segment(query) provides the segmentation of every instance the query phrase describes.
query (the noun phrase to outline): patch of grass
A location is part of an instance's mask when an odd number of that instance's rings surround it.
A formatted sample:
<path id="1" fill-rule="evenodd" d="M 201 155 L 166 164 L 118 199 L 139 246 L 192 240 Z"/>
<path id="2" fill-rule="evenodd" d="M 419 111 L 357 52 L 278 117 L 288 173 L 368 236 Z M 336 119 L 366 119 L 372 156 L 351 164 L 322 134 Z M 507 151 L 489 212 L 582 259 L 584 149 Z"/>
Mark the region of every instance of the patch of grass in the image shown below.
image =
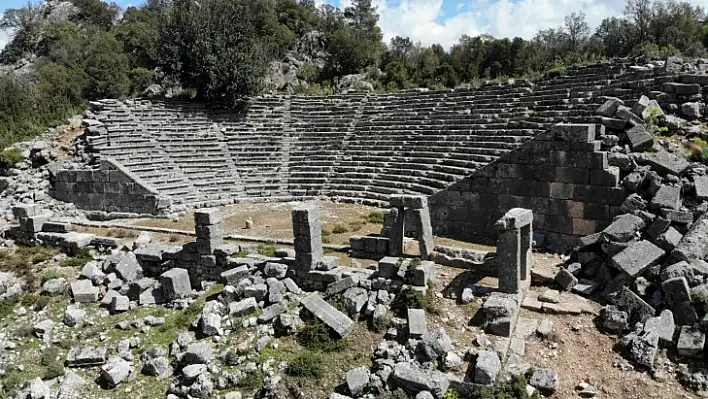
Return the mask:
<path id="1" fill-rule="evenodd" d="M 60 362 L 56 361 L 48 365 L 42 377 L 43 380 L 49 380 L 65 375 L 65 368 Z"/>
<path id="2" fill-rule="evenodd" d="M 377 224 L 383 224 L 384 220 L 384 216 L 383 212 L 377 211 L 371 211 L 365 218 L 368 223 Z"/>
<path id="3" fill-rule="evenodd" d="M 332 231 L 333 234 L 341 234 L 346 233 L 349 231 L 345 226 L 341 225 L 338 225 L 334 227 Z"/>
<path id="4" fill-rule="evenodd" d="M 46 270 L 44 274 L 44 280 L 45 282 L 51 280 L 57 279 L 65 277 L 64 273 L 60 270 L 56 268 L 51 268 L 47 270 Z"/>
<path id="5" fill-rule="evenodd" d="M 7 373 L 2 380 L 3 389 L 1 392 L 5 392 L 9 394 L 8 397 L 14 396 L 14 393 L 22 387 L 23 382 L 22 373 L 14 370 Z"/>
<path id="6" fill-rule="evenodd" d="M 40 362 L 41 366 L 48 366 L 53 363 L 57 362 L 59 359 L 60 352 L 58 348 L 54 347 L 49 347 L 42 352 Z"/>
<path id="7" fill-rule="evenodd" d="M 33 247 L 27 247 L 27 251 L 30 258 L 31 263 L 34 264 L 45 262 L 53 258 L 58 252 L 55 248 L 50 247 L 38 246 Z"/>
<path id="8" fill-rule="evenodd" d="M 115 228 L 111 227 L 113 228 L 109 228 L 106 234 L 108 237 L 123 238 L 136 238 L 140 234 L 138 231 L 120 228 Z"/>
<path id="9" fill-rule="evenodd" d="M 8 169 L 12 168 L 18 163 L 24 160 L 22 152 L 19 148 L 11 148 L 3 150 L 0 154 L 0 171 L 4 172 Z"/>
<path id="10" fill-rule="evenodd" d="M 39 297 L 34 305 L 33 309 L 36 311 L 40 311 L 46 308 L 46 307 L 52 299 L 48 296 L 39 296 Z"/>
<path id="11" fill-rule="evenodd" d="M 88 262 L 93 260 L 93 257 L 90 252 L 89 248 L 80 248 L 74 256 L 63 259 L 60 263 L 60 267 L 82 267 Z"/>
<path id="12" fill-rule="evenodd" d="M 336 337 L 333 332 L 325 324 L 318 320 L 314 320 L 304 325 L 297 333 L 296 338 L 297 342 L 302 346 L 313 351 L 330 352 L 340 351 L 347 348 L 347 340 Z"/>
<path id="13" fill-rule="evenodd" d="M 331 232 L 323 228 L 321 231 L 321 238 L 323 243 L 327 244 L 331 243 Z"/>
<path id="14" fill-rule="evenodd" d="M 391 305 L 393 312 L 400 317 L 406 317 L 408 309 L 424 309 L 427 313 L 436 315 L 440 313 L 440 311 L 435 304 L 432 287 L 428 287 L 425 295 L 410 288 L 407 288 L 401 291 L 395 298 Z"/>
<path id="15" fill-rule="evenodd" d="M 244 258 L 248 256 L 250 254 L 249 251 L 245 250 L 242 250 L 232 255 L 233 257 L 240 258 Z"/>
<path id="16" fill-rule="evenodd" d="M 255 371 L 248 374 L 242 379 L 238 382 L 237 386 L 244 391 L 249 392 L 254 392 L 258 390 L 262 387 L 265 374 L 261 369 Z"/>
<path id="17" fill-rule="evenodd" d="M 258 253 L 261 255 L 268 257 L 275 257 L 277 249 L 274 243 L 265 243 L 263 244 L 259 244 L 257 248 Z"/>
<path id="18" fill-rule="evenodd" d="M 364 223 L 356 221 L 357 222 L 350 222 L 349 225 L 350 231 L 355 232 L 359 231 L 363 228 L 364 224 Z"/>
<path id="19" fill-rule="evenodd" d="M 192 322 L 202 310 L 207 298 L 217 294 L 223 289 L 223 284 L 215 284 L 211 288 L 194 301 L 190 306 L 170 317 L 166 317 L 165 323 L 158 327 L 158 331 L 163 337 L 157 341 L 169 343 L 173 339 L 172 336 L 176 337 L 181 332 L 188 330 L 190 327 Z"/>
<path id="20" fill-rule="evenodd" d="M 445 394 L 443 397 L 443 399 L 462 399 L 462 397 L 457 391 L 453 389 L 449 389 Z"/>
<path id="21" fill-rule="evenodd" d="M 533 399 L 539 397 L 537 393 L 532 396 L 529 396 L 526 391 L 527 381 L 522 375 L 509 381 L 502 382 L 492 386 L 483 388 L 474 392 L 469 399 Z M 459 393 L 457 397 L 453 396 L 448 399 L 455 399 L 459 397 Z"/>
<path id="22" fill-rule="evenodd" d="M 289 365 L 286 372 L 290 375 L 298 377 L 311 378 L 316 378 L 318 379 L 324 376 L 328 369 L 328 357 L 320 351 L 307 350 L 303 352 L 292 361 Z"/>
<path id="23" fill-rule="evenodd" d="M 10 299 L 6 300 L 0 301 L 0 320 L 2 320 L 9 316 L 12 312 L 14 308 L 18 303 L 20 299 L 14 298 Z"/>

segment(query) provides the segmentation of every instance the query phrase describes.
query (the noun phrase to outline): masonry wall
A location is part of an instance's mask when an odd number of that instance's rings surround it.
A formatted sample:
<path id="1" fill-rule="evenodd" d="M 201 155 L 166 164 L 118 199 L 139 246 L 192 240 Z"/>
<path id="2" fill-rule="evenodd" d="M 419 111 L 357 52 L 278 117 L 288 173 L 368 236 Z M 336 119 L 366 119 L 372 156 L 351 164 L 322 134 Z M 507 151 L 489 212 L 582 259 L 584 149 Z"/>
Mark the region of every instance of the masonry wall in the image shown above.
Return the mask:
<path id="1" fill-rule="evenodd" d="M 100 169 L 71 170 L 63 169 L 54 171 L 51 179 L 52 187 L 49 194 L 58 200 L 74 203 L 79 209 L 90 211 L 87 216 L 97 218 L 133 217 L 137 215 L 160 215 L 170 208 L 170 200 L 161 196 L 155 189 L 111 158 L 102 160 Z"/>
<path id="2" fill-rule="evenodd" d="M 619 186 L 619 168 L 608 166 L 607 152 L 600 151 L 600 142 L 594 139 L 602 128 L 594 125 L 566 125 L 560 124 L 555 126 L 468 177 L 429 198 L 434 231 L 438 235 L 464 240 L 494 241 L 497 237 L 497 230 L 493 224 L 511 208 L 526 208 L 534 211 L 534 232 L 545 232 L 548 244 L 561 247 L 573 244 L 576 238 L 597 232 L 606 227 L 627 195 L 624 188 Z"/>

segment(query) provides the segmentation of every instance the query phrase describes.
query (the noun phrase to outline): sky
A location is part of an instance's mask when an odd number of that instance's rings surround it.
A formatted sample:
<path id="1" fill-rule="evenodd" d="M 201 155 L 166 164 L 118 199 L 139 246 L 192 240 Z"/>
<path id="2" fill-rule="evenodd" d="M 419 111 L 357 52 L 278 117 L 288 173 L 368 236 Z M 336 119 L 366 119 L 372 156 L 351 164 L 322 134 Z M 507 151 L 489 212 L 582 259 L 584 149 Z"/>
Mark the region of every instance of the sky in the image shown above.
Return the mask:
<path id="1" fill-rule="evenodd" d="M 395 36 L 406 36 L 417 42 L 427 45 L 438 43 L 447 48 L 454 44 L 462 34 L 473 36 L 486 33 L 498 38 L 518 36 L 529 40 L 540 29 L 555 28 L 563 24 L 564 17 L 574 12 L 583 11 L 591 28 L 595 29 L 604 18 L 621 15 L 625 4 L 624 0 L 373 0 L 378 7 L 380 15 L 379 25 L 382 29 L 386 43 Z M 25 4 L 27 0 L 0 0 L 0 13 L 9 8 L 17 8 Z M 345 8 L 351 0 L 314 0 L 319 4 L 327 3 Z M 117 0 L 118 4 L 123 7 L 140 4 L 141 0 Z M 694 5 L 708 8 L 708 0 L 685 0 Z M 0 49 L 7 41 L 7 33 L 0 32 Z"/>

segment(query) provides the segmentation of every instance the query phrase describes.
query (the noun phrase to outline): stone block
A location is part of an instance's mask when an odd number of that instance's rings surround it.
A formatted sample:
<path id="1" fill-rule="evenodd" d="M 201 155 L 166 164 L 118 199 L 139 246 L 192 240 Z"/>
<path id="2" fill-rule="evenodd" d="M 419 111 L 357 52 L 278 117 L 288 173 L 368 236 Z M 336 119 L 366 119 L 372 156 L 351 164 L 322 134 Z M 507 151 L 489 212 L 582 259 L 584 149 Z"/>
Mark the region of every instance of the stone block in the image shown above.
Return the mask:
<path id="1" fill-rule="evenodd" d="M 412 338 L 418 338 L 427 332 L 427 321 L 425 311 L 422 309 L 408 309 L 407 313 L 408 325 L 409 336 Z"/>
<path id="2" fill-rule="evenodd" d="M 364 366 L 363 366 L 352 369 L 347 372 L 345 377 L 348 390 L 351 395 L 355 397 L 359 397 L 363 392 L 366 387 L 369 383 L 370 372 L 368 368 Z"/>
<path id="3" fill-rule="evenodd" d="M 629 314 L 629 322 L 643 322 L 649 318 L 655 316 L 656 310 L 648 304 L 636 294 L 627 287 L 623 286 L 613 301 L 617 307 Z"/>
<path id="4" fill-rule="evenodd" d="M 678 244 L 670 255 L 670 260 L 674 262 L 683 261 L 689 261 L 708 258 L 708 234 L 708 212 L 699 218 L 691 227 Z"/>
<path id="5" fill-rule="evenodd" d="M 101 346 L 102 347 L 85 346 L 81 347 L 75 347 L 71 348 L 67 356 L 66 363 L 67 367 L 88 367 L 99 366 L 106 363 L 107 347 Z"/>
<path id="6" fill-rule="evenodd" d="M 667 209 L 678 210 L 681 206 L 681 186 L 662 185 L 657 192 L 652 200 L 650 204 L 651 208 L 656 210 L 661 209 Z"/>
<path id="7" fill-rule="evenodd" d="M 693 178 L 694 182 L 696 198 L 700 200 L 708 200 L 708 176 L 699 175 Z"/>
<path id="8" fill-rule="evenodd" d="M 473 379 L 475 383 L 486 385 L 490 385 L 495 382 L 501 370 L 501 362 L 498 354 L 494 351 L 483 350 L 478 352 L 474 368 L 474 372 Z"/>
<path id="9" fill-rule="evenodd" d="M 671 226 L 665 232 L 661 234 L 655 239 L 654 243 L 659 247 L 668 253 L 670 253 L 678 244 L 683 237 L 684 236 Z"/>
<path id="10" fill-rule="evenodd" d="M 672 342 L 676 327 L 672 311 L 665 308 L 658 317 L 649 318 L 645 323 L 644 328 L 644 333 L 653 333 L 657 334 L 663 343 L 668 344 Z"/>
<path id="11" fill-rule="evenodd" d="M 165 298 L 169 301 L 177 299 L 189 297 L 192 292 L 189 273 L 188 270 L 179 268 L 173 268 L 162 274 L 159 279 Z"/>
<path id="12" fill-rule="evenodd" d="M 698 321 L 698 317 L 692 303 L 690 291 L 687 281 L 685 277 L 676 277 L 667 280 L 662 283 L 662 289 L 668 308 L 672 310 L 676 323 L 680 325 L 692 324 Z"/>
<path id="13" fill-rule="evenodd" d="M 221 278 L 228 284 L 233 286 L 237 286 L 239 282 L 245 279 L 250 277 L 251 273 L 248 265 L 242 265 L 225 271 L 221 273 Z"/>
<path id="14" fill-rule="evenodd" d="M 577 285 L 578 281 L 577 277 L 576 277 L 566 269 L 560 269 L 556 275 L 555 278 L 556 283 L 560 286 L 566 291 L 570 291 Z"/>
<path id="15" fill-rule="evenodd" d="M 126 282 L 130 282 L 138 280 L 143 277 L 143 269 L 133 252 L 128 252 L 122 257 L 115 267 L 115 272 L 120 278 Z"/>
<path id="16" fill-rule="evenodd" d="M 199 209 L 194 212 L 194 219 L 195 225 L 215 225 L 221 223 L 223 220 L 223 216 L 221 212 L 218 208 L 210 208 L 208 209 Z"/>
<path id="17" fill-rule="evenodd" d="M 638 216 L 631 214 L 625 214 L 617 218 L 606 228 L 601 232 L 609 241 L 622 242 L 628 242 L 635 238 L 637 232 L 643 229 L 646 225 L 645 221 Z"/>
<path id="18" fill-rule="evenodd" d="M 682 326 L 677 345 L 677 351 L 680 356 L 695 358 L 700 358 L 702 357 L 706 339 L 705 334 L 698 326 Z"/>
<path id="19" fill-rule="evenodd" d="M 632 278 L 636 277 L 643 273 L 647 268 L 656 264 L 662 259 L 665 254 L 663 250 L 647 240 L 634 243 L 612 257 L 612 263 L 615 268 L 622 271 Z"/>
<path id="20" fill-rule="evenodd" d="M 415 395 L 423 391 L 431 392 L 435 398 L 441 399 L 450 386 L 450 382 L 447 376 L 443 373 L 436 370 L 431 370 L 423 369 L 411 362 L 402 362 L 395 365 L 390 378 L 390 383 L 395 387 L 400 387 L 410 394 Z"/>
<path id="21" fill-rule="evenodd" d="M 647 132 L 642 123 L 635 126 L 626 131 L 627 139 L 633 151 L 637 152 L 641 152 L 645 151 L 649 149 L 653 146 L 654 142 L 654 136 Z"/>
<path id="22" fill-rule="evenodd" d="M 229 304 L 229 315 L 234 317 L 238 317 L 246 315 L 253 312 L 258 308 L 258 304 L 255 297 L 249 297 L 237 302 L 233 302 Z"/>
<path id="23" fill-rule="evenodd" d="M 94 303 L 98 301 L 99 295 L 99 288 L 94 286 L 90 280 L 79 280 L 72 283 L 71 286 L 72 293 L 75 302 L 80 303 Z"/>
<path id="24" fill-rule="evenodd" d="M 620 105 L 623 105 L 623 101 L 619 99 L 615 98 L 610 98 L 603 103 L 595 112 L 596 114 L 607 117 L 612 117 L 615 113 Z"/>
<path id="25" fill-rule="evenodd" d="M 307 310 L 337 333 L 342 338 L 348 335 L 352 330 L 354 326 L 354 322 L 346 315 L 336 309 L 320 297 L 318 293 L 312 293 L 302 299 L 301 304 Z"/>

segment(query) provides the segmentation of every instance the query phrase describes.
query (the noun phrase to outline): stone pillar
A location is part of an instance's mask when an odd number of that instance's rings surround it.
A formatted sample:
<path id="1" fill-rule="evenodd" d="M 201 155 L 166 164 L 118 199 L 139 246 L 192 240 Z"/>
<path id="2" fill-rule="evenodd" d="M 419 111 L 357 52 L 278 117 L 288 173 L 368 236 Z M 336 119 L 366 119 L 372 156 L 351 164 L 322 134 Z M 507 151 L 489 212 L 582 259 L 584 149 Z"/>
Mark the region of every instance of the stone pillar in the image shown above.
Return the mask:
<path id="1" fill-rule="evenodd" d="M 393 220 L 388 233 L 389 243 L 389 256 L 399 257 L 403 254 L 404 238 L 404 207 L 394 207 L 390 209 L 390 218 Z"/>
<path id="2" fill-rule="evenodd" d="M 223 216 L 218 208 L 210 208 L 195 211 L 194 215 L 196 239 L 197 250 L 199 254 L 205 256 L 212 255 L 215 249 L 223 245 Z"/>
<path id="3" fill-rule="evenodd" d="M 499 230 L 499 237 L 497 243 L 497 263 L 499 270 L 498 276 L 499 282 L 499 290 L 506 293 L 516 294 L 521 292 L 525 286 L 522 282 L 528 283 L 530 277 L 531 257 L 532 224 L 533 216 L 532 211 L 520 208 L 514 208 L 496 222 L 496 226 Z"/>
<path id="4" fill-rule="evenodd" d="M 434 240 L 433 236 L 429 210 L 426 205 L 426 207 L 414 211 L 416 216 L 420 256 L 422 260 L 429 260 L 430 256 L 434 249 Z"/>
<path id="5" fill-rule="evenodd" d="M 298 278 L 302 278 L 306 277 L 308 272 L 315 269 L 317 263 L 321 261 L 323 257 L 322 241 L 321 234 L 321 226 L 318 208 L 313 206 L 304 206 L 292 210 L 292 221 L 293 227 L 296 267 Z"/>

